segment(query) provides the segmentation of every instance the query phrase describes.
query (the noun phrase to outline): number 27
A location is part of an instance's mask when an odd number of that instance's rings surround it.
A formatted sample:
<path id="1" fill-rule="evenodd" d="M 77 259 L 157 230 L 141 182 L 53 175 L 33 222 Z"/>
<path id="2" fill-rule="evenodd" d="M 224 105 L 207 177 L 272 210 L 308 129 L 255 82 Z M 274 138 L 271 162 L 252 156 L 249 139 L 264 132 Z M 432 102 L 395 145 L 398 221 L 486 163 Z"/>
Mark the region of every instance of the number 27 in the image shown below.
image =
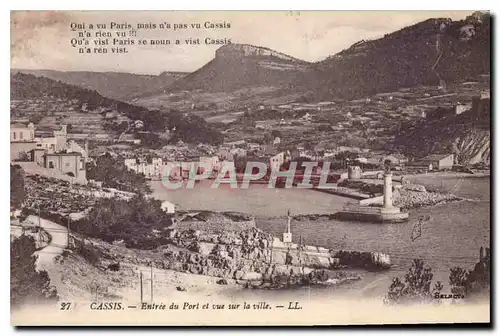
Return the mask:
<path id="1" fill-rule="evenodd" d="M 67 302 L 62 302 L 61 305 L 60 310 L 69 310 L 71 306 L 71 303 Z"/>

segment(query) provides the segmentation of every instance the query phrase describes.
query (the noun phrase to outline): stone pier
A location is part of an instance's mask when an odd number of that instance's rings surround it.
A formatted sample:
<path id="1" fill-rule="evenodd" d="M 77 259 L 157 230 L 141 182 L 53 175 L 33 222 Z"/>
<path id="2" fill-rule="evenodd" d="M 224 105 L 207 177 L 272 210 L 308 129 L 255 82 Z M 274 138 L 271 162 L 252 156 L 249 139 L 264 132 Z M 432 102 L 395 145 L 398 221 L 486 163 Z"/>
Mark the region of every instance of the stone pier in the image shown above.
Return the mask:
<path id="1" fill-rule="evenodd" d="M 335 215 L 340 219 L 374 222 L 385 222 L 389 223 L 406 221 L 410 215 L 405 212 L 401 212 L 400 208 L 393 206 L 392 174 L 390 171 L 386 171 L 383 177 L 384 181 L 383 196 L 382 195 L 383 205 L 379 207 L 371 206 L 365 206 L 360 203 L 352 206 L 348 206 L 342 211 Z"/>

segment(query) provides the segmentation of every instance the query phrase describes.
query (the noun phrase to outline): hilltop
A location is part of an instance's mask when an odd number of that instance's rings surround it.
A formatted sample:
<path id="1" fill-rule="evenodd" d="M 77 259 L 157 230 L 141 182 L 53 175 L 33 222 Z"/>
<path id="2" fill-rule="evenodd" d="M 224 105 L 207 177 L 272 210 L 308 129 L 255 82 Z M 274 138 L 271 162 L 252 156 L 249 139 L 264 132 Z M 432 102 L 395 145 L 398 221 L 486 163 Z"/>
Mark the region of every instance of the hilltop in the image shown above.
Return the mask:
<path id="1" fill-rule="evenodd" d="M 175 111 L 167 110 L 152 110 L 103 96 L 96 91 L 83 88 L 47 78 L 18 72 L 11 74 L 11 119 L 22 121 L 30 121 L 36 124 L 37 128 L 54 129 L 63 123 L 70 126 L 69 132 L 99 138 L 103 140 L 112 140 L 125 131 L 133 133 L 137 136 L 146 136 L 152 142 L 158 142 L 158 136 L 175 129 L 170 136 L 173 141 L 182 140 L 188 143 L 197 143 L 202 142 L 209 143 L 220 142 L 222 138 L 220 134 L 203 120 L 194 116 L 184 116 Z M 138 119 L 142 122 L 140 128 L 132 127 Z"/>
<path id="2" fill-rule="evenodd" d="M 277 89 L 286 85 L 294 80 L 303 72 L 308 70 L 309 63 L 275 51 L 266 48 L 243 44 L 228 44 L 218 49 L 215 54 L 215 58 L 204 66 L 196 71 L 175 82 L 169 89 L 170 91 L 181 90 L 195 90 L 199 89 L 204 91 L 215 92 L 225 91 L 230 92 L 243 88 L 260 87 L 266 87 Z"/>
<path id="3" fill-rule="evenodd" d="M 316 63 L 309 63 L 267 48 L 240 44 L 231 44 L 223 46 L 216 51 L 214 59 L 196 71 L 175 82 L 165 90 L 142 95 L 137 99 L 138 104 L 157 107 L 169 104 L 176 104 L 179 100 L 188 101 L 199 105 L 214 104 L 220 110 L 263 103 L 278 104 L 300 101 L 312 102 L 340 99 L 357 99 L 378 93 L 424 85 L 439 86 L 442 80 L 447 84 L 460 83 L 478 75 L 490 72 L 490 14 L 477 12 L 463 20 L 455 21 L 444 18 L 429 19 L 386 35 L 380 39 L 357 42 L 347 49 Z M 178 108 L 187 108 L 192 104 L 186 104 Z"/>
<path id="4" fill-rule="evenodd" d="M 400 30 L 373 41 L 361 41 L 335 55 L 315 65 L 315 70 L 309 74 L 304 86 L 321 98 L 338 98 L 353 99 L 376 93 L 392 91 L 404 87 L 411 87 L 421 85 L 440 85 L 440 80 L 444 80 L 446 84 L 463 82 L 477 75 L 490 72 L 490 16 L 486 14 L 478 18 L 474 15 L 460 21 L 453 21 L 444 18 L 430 19 Z"/>
<path id="5" fill-rule="evenodd" d="M 68 71 L 15 69 L 14 71 L 46 77 L 51 79 L 69 84 L 76 85 L 88 89 L 97 91 L 104 96 L 120 100 L 128 100 L 148 92 L 154 92 L 170 85 L 187 74 L 182 72 L 163 72 L 159 75 L 149 75 L 115 72 Z"/>

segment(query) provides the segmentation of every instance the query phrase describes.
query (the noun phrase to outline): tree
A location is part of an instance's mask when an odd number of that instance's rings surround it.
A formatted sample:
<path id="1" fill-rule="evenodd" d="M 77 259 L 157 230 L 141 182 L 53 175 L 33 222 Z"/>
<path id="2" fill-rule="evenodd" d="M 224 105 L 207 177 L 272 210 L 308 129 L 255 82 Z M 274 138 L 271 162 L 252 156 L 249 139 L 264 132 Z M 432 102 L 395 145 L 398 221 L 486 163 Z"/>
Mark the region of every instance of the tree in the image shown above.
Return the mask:
<path id="1" fill-rule="evenodd" d="M 106 199 L 100 199 L 92 209 L 86 218 L 81 219 L 75 223 L 75 230 L 85 235 L 98 238 L 108 242 L 112 242 L 118 240 L 123 240 L 127 247 L 146 249 L 150 249 L 166 243 L 167 239 L 164 233 L 157 233 L 171 226 L 172 222 L 172 217 L 161 209 L 161 201 L 154 199 L 138 195 L 128 200 Z"/>
<path id="2" fill-rule="evenodd" d="M 39 123 L 43 119 L 43 115 L 39 114 L 33 114 L 35 115 L 31 115 L 29 119 L 29 122 L 35 124 L 35 125 Z"/>
<path id="3" fill-rule="evenodd" d="M 429 267 L 425 267 L 424 261 L 420 259 L 414 259 L 411 267 L 405 275 L 404 278 L 404 282 L 398 278 L 394 278 L 386 297 L 386 302 L 391 304 L 410 303 L 422 303 L 435 301 L 434 297 L 434 293 L 442 291 L 443 285 L 438 280 L 431 292 L 431 284 L 433 276 L 432 269 Z"/>
<path id="4" fill-rule="evenodd" d="M 18 307 L 24 303 L 36 303 L 57 302 L 58 296 L 54 287 L 50 285 L 50 280 L 46 271 L 36 271 L 36 262 L 37 258 L 34 254 L 36 247 L 34 237 L 23 235 L 11 242 L 11 307 Z"/>
<path id="5" fill-rule="evenodd" d="M 107 187 L 116 188 L 122 190 L 141 193 L 143 192 L 150 193 L 150 188 L 144 176 L 128 170 L 123 161 L 115 159 L 107 153 L 104 155 L 97 157 L 95 164 L 91 164 L 87 165 L 87 178 L 103 182 L 103 186 Z"/>
<path id="6" fill-rule="evenodd" d="M 449 282 L 451 287 L 451 293 L 457 295 L 463 296 L 465 298 L 473 298 L 481 295 L 488 294 L 489 296 L 490 288 L 490 269 L 491 257 L 489 248 L 484 249 L 481 246 L 480 251 L 480 256 L 479 261 L 475 266 L 473 270 L 465 270 L 459 267 L 455 267 L 450 270 Z"/>
<path id="7" fill-rule="evenodd" d="M 160 139 L 159 135 L 155 133 L 145 132 L 140 132 L 142 133 L 137 133 L 137 138 L 141 140 L 141 145 L 149 148 L 156 149 L 160 148 L 167 144 L 168 143 L 164 140 Z"/>
<path id="8" fill-rule="evenodd" d="M 25 162 L 30 161 L 30 156 L 24 151 L 20 151 L 17 158 L 13 161 L 20 162 Z"/>
<path id="9" fill-rule="evenodd" d="M 282 137 L 282 133 L 278 130 L 272 130 L 271 133 L 272 138 L 275 139 L 277 137 L 283 138 Z"/>
<path id="10" fill-rule="evenodd" d="M 235 169 L 237 173 L 245 173 L 246 169 L 247 161 L 247 159 L 246 155 L 235 155 L 234 159 Z"/>
<path id="11" fill-rule="evenodd" d="M 11 206 L 15 208 L 20 208 L 23 203 L 25 198 L 24 175 L 23 169 L 18 165 L 10 165 L 10 179 L 11 201 Z"/>

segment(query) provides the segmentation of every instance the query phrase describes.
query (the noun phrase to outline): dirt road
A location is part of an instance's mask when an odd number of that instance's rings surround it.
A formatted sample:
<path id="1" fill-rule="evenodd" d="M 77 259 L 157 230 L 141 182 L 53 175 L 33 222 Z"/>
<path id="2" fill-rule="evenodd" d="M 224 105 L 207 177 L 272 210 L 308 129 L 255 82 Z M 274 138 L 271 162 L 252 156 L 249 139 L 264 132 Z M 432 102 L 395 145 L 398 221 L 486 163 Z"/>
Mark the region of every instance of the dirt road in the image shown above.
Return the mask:
<path id="1" fill-rule="evenodd" d="M 37 264 L 37 270 L 47 270 L 47 268 L 54 263 L 54 257 L 61 254 L 68 245 L 67 228 L 51 221 L 41 218 L 40 219 L 40 226 L 50 234 L 52 238 L 50 244 L 36 253 L 38 255 Z M 32 215 L 28 217 L 28 220 L 34 223 L 38 223 L 38 217 Z"/>

